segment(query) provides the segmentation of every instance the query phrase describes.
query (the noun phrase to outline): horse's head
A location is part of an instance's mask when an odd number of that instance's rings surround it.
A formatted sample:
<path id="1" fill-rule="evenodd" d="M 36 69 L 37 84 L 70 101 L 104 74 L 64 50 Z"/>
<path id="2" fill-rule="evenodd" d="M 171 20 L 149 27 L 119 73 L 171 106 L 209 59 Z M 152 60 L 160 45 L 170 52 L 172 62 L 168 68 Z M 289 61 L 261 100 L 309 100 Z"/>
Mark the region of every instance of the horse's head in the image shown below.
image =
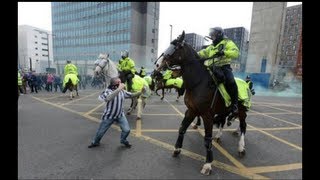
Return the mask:
<path id="1" fill-rule="evenodd" d="M 95 68 L 94 72 L 94 76 L 97 76 L 102 74 L 104 68 L 107 66 L 109 59 L 108 60 L 109 54 L 101 54 L 103 53 L 99 54 L 98 59 L 94 62 Z"/>
<path id="2" fill-rule="evenodd" d="M 185 32 L 183 31 L 181 35 L 170 43 L 170 45 L 165 51 L 158 59 L 155 64 L 156 64 L 156 69 L 159 70 L 166 68 L 172 69 L 172 66 L 177 65 L 177 66 L 181 66 L 189 60 L 193 60 L 196 55 L 198 58 L 196 51 L 188 44 L 184 41 L 185 36 Z"/>
<path id="3" fill-rule="evenodd" d="M 161 71 L 160 71 L 156 69 L 154 69 L 154 70 L 151 74 L 151 78 L 157 80 L 158 80 L 163 78 L 162 75 Z"/>

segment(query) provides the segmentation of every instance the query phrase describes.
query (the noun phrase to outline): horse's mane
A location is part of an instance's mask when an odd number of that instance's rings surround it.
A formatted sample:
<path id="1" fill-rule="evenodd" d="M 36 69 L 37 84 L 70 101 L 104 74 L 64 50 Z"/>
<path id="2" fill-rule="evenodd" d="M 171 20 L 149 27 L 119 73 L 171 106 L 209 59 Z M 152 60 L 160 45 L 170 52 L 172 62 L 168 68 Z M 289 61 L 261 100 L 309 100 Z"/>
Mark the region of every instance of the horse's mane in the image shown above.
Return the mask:
<path id="1" fill-rule="evenodd" d="M 104 74 L 105 74 L 111 78 L 116 77 L 118 76 L 118 72 L 116 64 L 110 59 L 109 58 L 107 59 L 101 59 L 104 61 L 108 61 L 108 65 L 107 66 L 109 67 L 102 69 L 104 70 Z"/>
<path id="2" fill-rule="evenodd" d="M 208 77 L 209 81 L 213 80 L 212 79 L 205 65 L 200 61 L 200 57 L 196 51 L 195 51 L 191 45 L 185 42 L 184 45 L 185 47 L 186 45 L 185 51 L 186 49 L 186 57 L 190 57 L 188 63 L 192 63 L 192 71 L 196 71 L 197 72 L 197 76 L 195 77 L 187 77 L 188 75 L 188 73 L 184 74 L 187 79 L 191 78 L 194 80 L 192 84 L 189 84 L 189 88 L 191 88 L 195 86 L 203 80 L 207 80 Z"/>

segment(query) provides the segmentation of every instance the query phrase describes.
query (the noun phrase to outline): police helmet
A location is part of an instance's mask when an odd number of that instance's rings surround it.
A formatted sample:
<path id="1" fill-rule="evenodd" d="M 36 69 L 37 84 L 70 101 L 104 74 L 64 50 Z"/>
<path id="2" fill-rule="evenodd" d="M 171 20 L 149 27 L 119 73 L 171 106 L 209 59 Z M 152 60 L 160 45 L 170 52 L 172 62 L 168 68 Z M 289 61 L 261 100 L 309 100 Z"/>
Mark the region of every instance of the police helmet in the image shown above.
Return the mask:
<path id="1" fill-rule="evenodd" d="M 129 56 L 129 52 L 126 50 L 125 50 L 121 52 L 121 57 L 123 58 L 127 58 Z"/>
<path id="2" fill-rule="evenodd" d="M 217 39 L 222 39 L 224 36 L 224 30 L 220 27 L 213 27 L 215 28 L 210 28 L 209 31 L 209 35 L 212 39 L 213 41 Z"/>

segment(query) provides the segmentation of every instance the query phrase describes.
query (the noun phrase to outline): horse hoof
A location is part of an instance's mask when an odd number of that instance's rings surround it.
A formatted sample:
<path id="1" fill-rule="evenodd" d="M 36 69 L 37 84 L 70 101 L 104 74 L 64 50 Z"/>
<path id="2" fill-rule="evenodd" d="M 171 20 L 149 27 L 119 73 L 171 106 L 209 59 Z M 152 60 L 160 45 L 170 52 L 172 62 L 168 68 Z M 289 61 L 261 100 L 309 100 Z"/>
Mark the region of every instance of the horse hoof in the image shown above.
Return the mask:
<path id="1" fill-rule="evenodd" d="M 239 157 L 242 158 L 245 156 L 246 152 L 244 149 L 242 152 L 238 152 Z"/>
<path id="2" fill-rule="evenodd" d="M 181 150 L 174 150 L 173 155 L 171 156 L 176 157 L 180 154 Z"/>
<path id="3" fill-rule="evenodd" d="M 201 172 L 201 174 L 206 175 L 210 175 L 212 172 L 212 168 L 208 166 L 205 165 L 202 169 Z"/>
<path id="4" fill-rule="evenodd" d="M 194 129 L 198 129 L 198 126 L 197 125 L 193 125 L 192 128 Z"/>
<path id="5" fill-rule="evenodd" d="M 213 138 L 213 139 L 216 143 L 221 144 L 221 139 L 219 138 Z"/>

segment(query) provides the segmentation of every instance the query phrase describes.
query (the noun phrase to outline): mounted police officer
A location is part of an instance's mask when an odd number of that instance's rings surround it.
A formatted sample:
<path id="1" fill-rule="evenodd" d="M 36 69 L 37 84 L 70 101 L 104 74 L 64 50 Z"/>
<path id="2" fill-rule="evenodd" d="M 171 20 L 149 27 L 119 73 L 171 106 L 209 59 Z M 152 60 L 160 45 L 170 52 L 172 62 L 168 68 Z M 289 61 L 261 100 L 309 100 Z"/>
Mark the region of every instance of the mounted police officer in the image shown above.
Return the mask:
<path id="1" fill-rule="evenodd" d="M 224 35 L 224 30 L 220 27 L 216 27 L 214 28 L 210 28 L 209 35 L 213 42 L 213 43 L 205 49 L 199 51 L 198 53 L 201 58 L 209 58 L 204 64 L 209 67 L 214 64 L 216 68 L 220 70 L 224 77 L 223 81 L 227 91 L 231 98 L 231 112 L 233 116 L 238 113 L 238 90 L 237 85 L 234 78 L 230 64 L 232 59 L 238 58 L 239 54 L 239 50 L 235 43 Z"/>
<path id="2" fill-rule="evenodd" d="M 67 63 L 64 68 L 64 76 L 66 77 L 68 74 L 76 74 L 74 75 L 78 76 L 78 72 L 77 67 L 73 64 L 72 64 L 70 60 L 67 60 Z M 67 91 L 67 87 L 65 86 L 64 85 L 67 83 L 66 80 L 67 82 L 66 78 L 65 79 L 64 77 L 63 86 L 64 86 L 63 91 L 61 92 L 65 93 Z"/>
<path id="3" fill-rule="evenodd" d="M 132 78 L 133 78 L 136 71 L 135 69 L 135 65 L 134 61 L 130 58 L 129 57 L 129 52 L 126 50 L 121 52 L 121 58 L 122 58 L 119 62 L 119 70 L 123 73 L 125 77 L 125 82 L 126 80 L 128 88 L 128 89 L 126 90 L 130 92 L 132 89 Z M 121 64 L 120 62 L 121 60 Z"/>
<path id="4" fill-rule="evenodd" d="M 76 74 L 78 77 L 78 72 L 77 67 L 73 64 L 72 64 L 70 60 L 67 60 L 67 63 L 64 68 L 64 75 L 71 74 Z"/>

